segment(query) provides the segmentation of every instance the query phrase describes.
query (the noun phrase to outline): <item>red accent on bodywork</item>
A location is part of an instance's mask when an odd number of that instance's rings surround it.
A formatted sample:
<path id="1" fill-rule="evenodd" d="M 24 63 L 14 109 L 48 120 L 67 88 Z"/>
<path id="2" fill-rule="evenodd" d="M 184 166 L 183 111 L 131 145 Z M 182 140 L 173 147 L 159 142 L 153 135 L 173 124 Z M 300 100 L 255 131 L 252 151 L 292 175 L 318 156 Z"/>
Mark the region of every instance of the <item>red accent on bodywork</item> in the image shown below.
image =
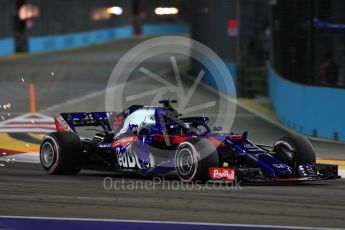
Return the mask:
<path id="1" fill-rule="evenodd" d="M 232 168 L 209 168 L 209 174 L 211 179 L 214 180 L 231 181 L 233 181 L 235 178 L 235 170 Z"/>
<path id="2" fill-rule="evenodd" d="M 165 135 L 155 134 L 157 135 L 153 135 L 155 141 L 164 143 L 165 142 L 169 142 L 169 143 L 174 145 L 178 145 L 184 141 L 192 137 L 190 136 L 186 136 L 169 135 Z M 221 144 L 222 142 L 215 138 L 207 138 L 211 143 L 217 146 Z"/>
<path id="3" fill-rule="evenodd" d="M 113 127 L 114 129 L 118 129 L 120 128 L 122 124 L 124 119 L 122 115 L 117 115 L 116 117 L 115 115 Z"/>
<path id="4" fill-rule="evenodd" d="M 228 136 L 230 140 L 241 140 L 242 139 L 242 135 L 230 135 Z"/>
<path id="5" fill-rule="evenodd" d="M 222 142 L 218 140 L 218 139 L 210 137 L 211 138 L 207 138 L 210 142 L 216 146 L 219 146 L 221 143 Z"/>
<path id="6" fill-rule="evenodd" d="M 56 127 L 56 131 L 59 132 L 64 132 L 65 130 L 62 125 L 59 119 L 55 117 L 54 118 L 55 125 Z"/>
<path id="7" fill-rule="evenodd" d="M 112 143 L 112 148 L 115 148 L 119 146 L 126 146 L 133 143 L 138 140 L 138 137 L 136 136 L 130 136 L 132 137 L 127 137 L 117 140 Z"/>
<path id="8" fill-rule="evenodd" d="M 182 142 L 191 137 L 189 136 L 183 136 L 167 135 L 153 135 L 155 141 L 160 142 L 169 142 L 171 144 L 178 145 Z"/>

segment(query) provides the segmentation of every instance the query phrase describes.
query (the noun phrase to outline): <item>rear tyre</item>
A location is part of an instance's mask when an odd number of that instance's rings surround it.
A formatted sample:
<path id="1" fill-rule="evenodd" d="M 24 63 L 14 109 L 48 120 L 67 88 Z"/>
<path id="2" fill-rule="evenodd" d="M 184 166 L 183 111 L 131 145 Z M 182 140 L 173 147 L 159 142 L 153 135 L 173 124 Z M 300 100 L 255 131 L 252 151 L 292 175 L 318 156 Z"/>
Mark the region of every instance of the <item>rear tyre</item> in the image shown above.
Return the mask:
<path id="1" fill-rule="evenodd" d="M 79 173 L 81 166 L 83 158 L 83 152 L 82 145 L 80 139 L 78 135 L 72 132 L 56 132 L 47 134 L 42 141 L 40 148 L 40 159 L 42 167 L 50 174 L 61 175 L 71 175 Z"/>
<path id="2" fill-rule="evenodd" d="M 311 164 L 311 165 L 316 163 L 316 156 L 312 145 L 308 139 L 303 136 L 299 135 L 290 135 L 292 136 L 287 136 L 280 139 L 275 143 L 274 148 L 274 152 L 276 152 L 278 158 L 290 166 L 295 169 L 300 165 Z"/>
<path id="3" fill-rule="evenodd" d="M 184 182 L 198 182 L 205 183 L 210 179 L 209 174 L 209 168 L 214 167 L 219 167 L 219 160 L 217 151 L 214 145 L 206 139 L 190 139 L 181 143 L 178 147 L 176 151 L 175 158 L 175 168 L 178 175 L 180 179 Z"/>

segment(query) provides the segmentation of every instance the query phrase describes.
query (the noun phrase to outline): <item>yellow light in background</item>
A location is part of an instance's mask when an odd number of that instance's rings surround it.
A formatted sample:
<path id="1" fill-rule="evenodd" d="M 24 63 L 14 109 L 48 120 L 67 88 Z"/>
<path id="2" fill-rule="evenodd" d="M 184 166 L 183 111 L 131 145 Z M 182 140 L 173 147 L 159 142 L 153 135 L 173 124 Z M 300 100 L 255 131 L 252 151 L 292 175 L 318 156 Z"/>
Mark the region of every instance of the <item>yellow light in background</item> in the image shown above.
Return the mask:
<path id="1" fill-rule="evenodd" d="M 118 6 L 114 6 L 112 7 L 102 8 L 98 8 L 94 9 L 91 13 L 91 16 L 92 20 L 97 21 L 102 21 L 109 20 L 112 16 L 113 15 L 122 15 L 123 13 L 123 8 Z"/>
<path id="2" fill-rule="evenodd" d="M 107 9 L 107 13 L 109 14 L 120 15 L 124 12 L 123 11 L 122 7 L 116 6 L 112 6 L 114 7 L 108 7 Z"/>
<path id="3" fill-rule="evenodd" d="M 107 20 L 111 18 L 111 14 L 107 13 L 107 9 L 105 8 L 97 8 L 99 9 L 95 9 L 91 12 L 91 16 L 92 20 L 97 21 L 103 21 Z"/>
<path id="4" fill-rule="evenodd" d="M 174 7 L 157 7 L 154 12 L 156 13 L 154 14 L 161 15 L 175 15 L 179 13 L 179 9 Z"/>

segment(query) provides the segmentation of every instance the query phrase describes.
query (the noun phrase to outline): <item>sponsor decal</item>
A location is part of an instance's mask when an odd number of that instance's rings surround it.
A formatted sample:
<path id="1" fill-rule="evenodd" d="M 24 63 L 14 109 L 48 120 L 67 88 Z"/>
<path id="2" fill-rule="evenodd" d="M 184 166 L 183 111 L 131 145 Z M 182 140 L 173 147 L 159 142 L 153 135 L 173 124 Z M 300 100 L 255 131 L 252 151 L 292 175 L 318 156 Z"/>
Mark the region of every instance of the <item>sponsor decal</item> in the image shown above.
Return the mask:
<path id="1" fill-rule="evenodd" d="M 125 168 L 138 168 L 140 169 L 145 168 L 149 168 L 154 167 L 155 164 L 153 156 L 150 152 L 149 155 L 149 162 L 143 162 L 142 165 L 139 161 L 139 158 L 137 153 L 132 146 L 130 146 L 125 150 L 120 147 L 117 147 L 116 150 L 116 154 L 118 161 L 119 166 Z"/>
<path id="2" fill-rule="evenodd" d="M 138 137 L 136 136 L 133 136 L 129 137 L 123 138 L 113 142 L 112 144 L 112 148 L 115 148 L 119 146 L 126 146 L 133 143 L 134 142 L 138 140 Z"/>
<path id="3" fill-rule="evenodd" d="M 111 144 L 101 144 L 100 143 L 99 148 L 109 148 L 113 145 Z"/>
<path id="4" fill-rule="evenodd" d="M 247 148 L 247 151 L 250 152 L 262 152 L 262 150 L 258 148 L 254 147 L 256 148 Z"/>
<path id="5" fill-rule="evenodd" d="M 253 144 L 247 143 L 243 145 L 245 146 L 243 147 L 248 148 L 256 148 L 252 145 Z"/>
<path id="6" fill-rule="evenodd" d="M 235 179 L 235 170 L 232 168 L 210 168 L 209 171 L 210 176 L 212 180 L 232 181 Z"/>
<path id="7" fill-rule="evenodd" d="M 139 162 L 139 160 L 135 151 L 125 151 L 125 152 L 117 154 L 119 166 L 121 167 L 128 168 L 133 168 L 137 167 L 140 169 L 142 168 Z"/>
<path id="8" fill-rule="evenodd" d="M 113 142 L 112 144 L 112 148 L 115 149 L 116 154 L 119 166 L 125 168 L 137 168 L 141 169 L 142 167 L 139 161 L 137 154 L 133 148 L 132 148 L 131 144 L 138 140 L 138 136 L 133 136 L 124 138 L 121 139 Z"/>
<path id="9" fill-rule="evenodd" d="M 262 149 L 261 149 L 254 145 L 250 143 L 246 143 L 243 145 L 245 149 L 249 152 L 263 152 Z"/>
<path id="10" fill-rule="evenodd" d="M 273 164 L 273 167 L 278 168 L 280 169 L 288 167 L 284 164 Z"/>

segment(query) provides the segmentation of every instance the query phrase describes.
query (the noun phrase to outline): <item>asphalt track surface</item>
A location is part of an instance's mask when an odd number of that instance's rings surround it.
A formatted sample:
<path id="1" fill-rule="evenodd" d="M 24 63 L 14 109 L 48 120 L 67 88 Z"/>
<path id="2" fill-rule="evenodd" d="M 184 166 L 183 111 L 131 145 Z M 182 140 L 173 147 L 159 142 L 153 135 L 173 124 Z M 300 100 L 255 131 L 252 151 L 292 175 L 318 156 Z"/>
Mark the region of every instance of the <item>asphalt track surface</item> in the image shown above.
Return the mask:
<path id="1" fill-rule="evenodd" d="M 330 227 L 345 227 L 345 184 L 343 180 L 312 182 L 303 184 L 271 185 L 241 185 L 236 188 L 230 186 L 184 188 L 186 187 L 167 188 L 167 183 L 151 185 L 159 179 L 145 178 L 133 178 L 123 179 L 121 175 L 108 174 L 84 171 L 78 176 L 47 176 L 38 164 L 13 163 L 0 168 L 0 215 L 13 215 L 100 218 L 158 220 L 275 225 Z M 28 82 L 36 85 L 38 111 L 51 115 L 64 111 L 103 111 L 105 107 L 104 100 L 104 90 L 111 72 L 117 61 L 124 53 L 144 39 L 139 37 L 86 48 L 0 61 L 0 76 L 2 89 L 0 92 L 1 104 L 10 101 L 12 105 L 11 112 L 17 114 L 28 112 Z M 278 138 L 288 134 L 286 131 L 237 106 L 233 130 L 239 132 L 249 129 L 251 139 L 258 142 L 270 144 Z M 133 75 L 131 81 L 127 84 L 125 92 L 129 95 L 159 87 L 159 83 L 137 71 Z M 344 145 L 331 143 L 313 142 L 319 157 L 343 159 Z M 168 56 L 148 60 L 144 66 L 153 72 L 162 73 L 165 79 L 172 82 L 171 65 Z M 191 104 L 205 103 L 214 97 L 213 93 L 200 86 L 196 91 L 196 96 L 192 98 Z M 192 111 L 189 115 L 204 114 L 209 115 L 212 119 L 219 114 L 219 108 L 213 107 L 198 111 Z M 104 188 L 104 177 L 110 177 L 116 188 L 108 190 Z M 177 63 L 183 65 L 187 62 L 188 58 L 176 56 Z M 135 103 L 148 103 L 153 99 L 139 98 Z M 185 89 L 189 89 L 192 82 L 185 80 L 184 85 Z M 130 189 L 134 182 L 140 185 L 138 189 Z M 147 187 L 140 187 L 143 182 Z"/>

